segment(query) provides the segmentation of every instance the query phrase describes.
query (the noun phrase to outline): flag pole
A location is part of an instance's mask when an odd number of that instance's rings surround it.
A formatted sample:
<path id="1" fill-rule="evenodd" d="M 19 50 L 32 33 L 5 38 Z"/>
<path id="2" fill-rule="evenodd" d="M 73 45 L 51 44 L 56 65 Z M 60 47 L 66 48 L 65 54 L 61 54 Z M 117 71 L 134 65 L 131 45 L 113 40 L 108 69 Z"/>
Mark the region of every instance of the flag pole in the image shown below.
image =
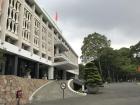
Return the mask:
<path id="1" fill-rule="evenodd" d="M 58 18 L 58 13 L 56 11 L 55 16 L 55 21 L 57 24 Z"/>

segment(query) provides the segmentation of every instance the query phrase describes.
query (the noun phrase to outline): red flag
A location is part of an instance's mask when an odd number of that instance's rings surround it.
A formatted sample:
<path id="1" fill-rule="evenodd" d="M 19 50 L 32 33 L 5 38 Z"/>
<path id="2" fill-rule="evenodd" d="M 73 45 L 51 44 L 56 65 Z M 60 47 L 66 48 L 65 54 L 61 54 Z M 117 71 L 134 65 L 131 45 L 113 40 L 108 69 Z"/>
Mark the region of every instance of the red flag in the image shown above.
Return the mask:
<path id="1" fill-rule="evenodd" d="M 58 13 L 56 11 L 55 17 L 55 21 L 58 21 Z"/>

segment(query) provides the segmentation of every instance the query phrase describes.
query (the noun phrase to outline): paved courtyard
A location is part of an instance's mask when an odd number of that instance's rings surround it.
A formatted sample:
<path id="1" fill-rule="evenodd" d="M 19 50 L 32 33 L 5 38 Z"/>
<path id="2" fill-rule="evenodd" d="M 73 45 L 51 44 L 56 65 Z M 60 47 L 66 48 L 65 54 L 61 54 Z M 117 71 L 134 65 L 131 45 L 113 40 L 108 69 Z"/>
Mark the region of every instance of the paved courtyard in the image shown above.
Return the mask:
<path id="1" fill-rule="evenodd" d="M 112 84 L 106 85 L 102 91 L 102 93 L 95 95 L 89 95 L 81 97 L 68 98 L 64 100 L 61 99 L 53 101 L 44 101 L 43 99 L 43 102 L 39 101 L 40 102 L 35 102 L 34 104 L 34 102 L 30 105 L 140 105 L 140 85 L 138 85 L 134 83 L 114 83 L 116 84 Z"/>
<path id="2" fill-rule="evenodd" d="M 44 87 L 33 96 L 33 100 L 32 101 L 36 103 L 37 102 L 51 101 L 61 99 L 63 98 L 62 89 L 60 88 L 60 84 L 63 82 L 67 83 L 69 81 L 52 81 L 52 82 Z M 65 98 L 78 97 L 80 96 L 72 92 L 67 88 L 69 87 L 66 87 L 64 94 L 65 92 Z"/>

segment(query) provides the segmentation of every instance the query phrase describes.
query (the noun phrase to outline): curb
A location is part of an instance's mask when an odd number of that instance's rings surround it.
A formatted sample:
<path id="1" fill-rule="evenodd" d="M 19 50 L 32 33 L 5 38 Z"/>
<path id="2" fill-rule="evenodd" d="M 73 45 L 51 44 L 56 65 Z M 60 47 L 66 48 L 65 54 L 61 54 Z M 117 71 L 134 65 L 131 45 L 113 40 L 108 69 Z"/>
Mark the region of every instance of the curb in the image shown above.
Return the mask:
<path id="1" fill-rule="evenodd" d="M 140 85 L 140 82 L 137 82 L 139 83 L 135 83 L 138 85 Z"/>
<path id="2" fill-rule="evenodd" d="M 51 82 L 48 82 L 37 89 L 35 90 L 29 98 L 30 103 L 31 102 L 33 98 L 34 95 L 41 89 L 47 85 L 53 82 L 54 81 L 49 81 Z"/>
<path id="3" fill-rule="evenodd" d="M 74 80 L 72 79 L 70 79 L 67 84 L 70 91 L 71 91 L 76 94 L 83 96 L 86 96 L 88 94 L 86 93 L 81 93 L 74 90 L 70 87 L 70 83 Z"/>

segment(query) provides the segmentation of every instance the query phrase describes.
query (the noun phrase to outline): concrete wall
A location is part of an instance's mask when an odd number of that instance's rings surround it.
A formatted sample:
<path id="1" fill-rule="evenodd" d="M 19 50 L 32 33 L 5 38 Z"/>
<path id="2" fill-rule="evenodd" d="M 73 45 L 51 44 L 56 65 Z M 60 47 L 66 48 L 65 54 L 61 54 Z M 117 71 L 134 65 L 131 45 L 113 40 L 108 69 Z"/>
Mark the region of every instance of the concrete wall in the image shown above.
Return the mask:
<path id="1" fill-rule="evenodd" d="M 0 79 L 0 105 L 6 103 L 6 105 L 16 105 L 17 103 L 16 95 L 16 91 L 21 89 L 23 92 L 23 97 L 22 97 L 20 102 L 22 103 L 20 104 L 25 104 L 29 102 L 29 98 L 36 89 L 37 89 L 46 83 L 48 82 L 46 80 L 32 79 L 22 78 L 14 76 L 2 76 L 1 74 Z"/>

